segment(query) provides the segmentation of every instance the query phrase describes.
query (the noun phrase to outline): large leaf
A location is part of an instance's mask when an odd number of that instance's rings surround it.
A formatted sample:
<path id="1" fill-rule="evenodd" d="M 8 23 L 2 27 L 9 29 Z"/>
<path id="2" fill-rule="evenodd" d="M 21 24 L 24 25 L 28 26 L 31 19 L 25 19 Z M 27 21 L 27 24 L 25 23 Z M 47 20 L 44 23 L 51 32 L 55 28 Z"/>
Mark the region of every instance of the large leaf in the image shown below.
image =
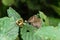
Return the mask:
<path id="1" fill-rule="evenodd" d="M 15 21 L 21 18 L 21 17 L 13 8 L 9 7 L 8 11 L 7 9 L 8 15 L 10 17 L 14 17 Z"/>
<path id="2" fill-rule="evenodd" d="M 24 24 L 23 28 L 21 28 L 21 32 L 22 38 L 24 40 L 40 40 L 41 38 L 33 34 L 38 30 L 36 28 L 28 24 Z"/>
<path id="3" fill-rule="evenodd" d="M 42 26 L 41 28 L 37 29 L 36 29 L 32 26 L 28 24 L 24 24 L 23 28 L 21 28 L 21 32 L 22 38 L 24 40 L 60 40 L 60 34 L 59 36 L 60 32 L 60 23 L 57 27 L 49 26 Z"/>
<path id="4" fill-rule="evenodd" d="M 49 26 L 47 27 L 43 27 L 36 32 L 35 34 L 36 36 L 36 34 L 44 40 L 60 40 L 60 34 L 59 36 L 60 32 L 60 26 L 58 27 Z"/>
<path id="5" fill-rule="evenodd" d="M 7 17 L 3 17 L 5 18 L 0 18 L 0 40 L 15 40 L 18 35 L 18 31 L 19 29 L 15 22 L 14 18 L 13 17 L 9 18 Z"/>
<path id="6" fill-rule="evenodd" d="M 13 17 L 15 22 L 18 20 L 20 20 L 21 17 L 13 8 L 9 7 L 8 11 L 7 9 L 8 15 L 9 17 Z"/>

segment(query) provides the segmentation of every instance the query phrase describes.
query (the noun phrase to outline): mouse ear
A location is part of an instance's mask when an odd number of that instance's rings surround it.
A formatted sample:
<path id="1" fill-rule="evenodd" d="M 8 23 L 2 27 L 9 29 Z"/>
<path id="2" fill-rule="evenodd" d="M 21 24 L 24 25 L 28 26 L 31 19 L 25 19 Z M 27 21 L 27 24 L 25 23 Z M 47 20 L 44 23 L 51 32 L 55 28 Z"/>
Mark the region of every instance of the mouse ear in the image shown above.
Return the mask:
<path id="1" fill-rule="evenodd" d="M 35 16 L 33 16 L 29 18 L 28 21 L 29 22 L 34 22 L 35 18 Z"/>

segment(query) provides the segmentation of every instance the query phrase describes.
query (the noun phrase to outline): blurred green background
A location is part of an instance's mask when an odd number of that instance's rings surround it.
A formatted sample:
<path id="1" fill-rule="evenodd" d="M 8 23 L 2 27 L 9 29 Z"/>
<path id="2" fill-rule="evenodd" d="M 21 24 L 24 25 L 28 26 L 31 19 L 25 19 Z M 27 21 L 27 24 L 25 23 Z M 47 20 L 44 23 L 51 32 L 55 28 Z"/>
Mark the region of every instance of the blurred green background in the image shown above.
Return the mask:
<path id="1" fill-rule="evenodd" d="M 40 11 L 44 12 L 48 17 L 59 18 L 60 18 L 60 0 L 0 0 L 0 18 L 2 17 L 9 16 L 7 14 L 7 10 L 10 6 L 11 7 L 17 11 L 22 17 L 24 20 L 28 19 L 30 16 L 31 18 L 31 16 L 36 14 Z"/>

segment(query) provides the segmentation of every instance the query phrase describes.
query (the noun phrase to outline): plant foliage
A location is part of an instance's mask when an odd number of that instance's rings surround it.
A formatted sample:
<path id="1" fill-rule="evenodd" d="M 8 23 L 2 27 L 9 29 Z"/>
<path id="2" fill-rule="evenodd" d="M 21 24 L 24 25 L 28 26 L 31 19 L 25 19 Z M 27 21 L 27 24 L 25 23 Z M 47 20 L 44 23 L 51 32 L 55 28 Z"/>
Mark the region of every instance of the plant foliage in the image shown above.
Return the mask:
<path id="1" fill-rule="evenodd" d="M 22 28 L 20 28 L 21 39 L 22 38 L 24 40 L 60 40 L 60 23 L 56 26 L 52 26 L 48 23 L 52 23 L 53 22 L 48 19 L 50 18 L 46 16 L 43 12 L 39 11 L 39 14 L 36 16 L 40 16 L 40 17 L 42 20 L 42 26 L 39 28 L 38 29 L 31 25 L 27 22 L 24 22 L 22 26 Z M 9 17 L 0 18 L 0 40 L 15 40 L 17 38 L 18 34 L 19 28 L 16 24 L 16 20 L 19 20 L 21 17 L 15 10 L 10 7 L 7 11 Z M 44 18 L 45 22 L 43 20 Z M 48 25 L 47 26 L 47 24 L 48 24 Z M 20 38 L 20 37 L 19 36 L 19 38 Z"/>
<path id="2" fill-rule="evenodd" d="M 0 40 L 15 40 L 18 35 L 18 29 L 19 29 L 15 22 L 13 17 L 9 18 L 7 17 L 3 17 L 5 18 L 0 18 Z"/>

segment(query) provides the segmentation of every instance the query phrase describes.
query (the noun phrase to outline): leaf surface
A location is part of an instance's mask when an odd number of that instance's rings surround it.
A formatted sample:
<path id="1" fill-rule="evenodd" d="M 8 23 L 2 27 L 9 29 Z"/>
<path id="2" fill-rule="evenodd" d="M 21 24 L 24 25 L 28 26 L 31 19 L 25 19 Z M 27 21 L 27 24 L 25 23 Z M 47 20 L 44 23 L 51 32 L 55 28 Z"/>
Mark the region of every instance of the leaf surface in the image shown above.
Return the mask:
<path id="1" fill-rule="evenodd" d="M 15 22 L 13 17 L 9 18 L 7 17 L 3 17 L 5 18 L 0 18 L 0 40 L 15 40 L 18 35 L 18 31 L 19 29 Z"/>

